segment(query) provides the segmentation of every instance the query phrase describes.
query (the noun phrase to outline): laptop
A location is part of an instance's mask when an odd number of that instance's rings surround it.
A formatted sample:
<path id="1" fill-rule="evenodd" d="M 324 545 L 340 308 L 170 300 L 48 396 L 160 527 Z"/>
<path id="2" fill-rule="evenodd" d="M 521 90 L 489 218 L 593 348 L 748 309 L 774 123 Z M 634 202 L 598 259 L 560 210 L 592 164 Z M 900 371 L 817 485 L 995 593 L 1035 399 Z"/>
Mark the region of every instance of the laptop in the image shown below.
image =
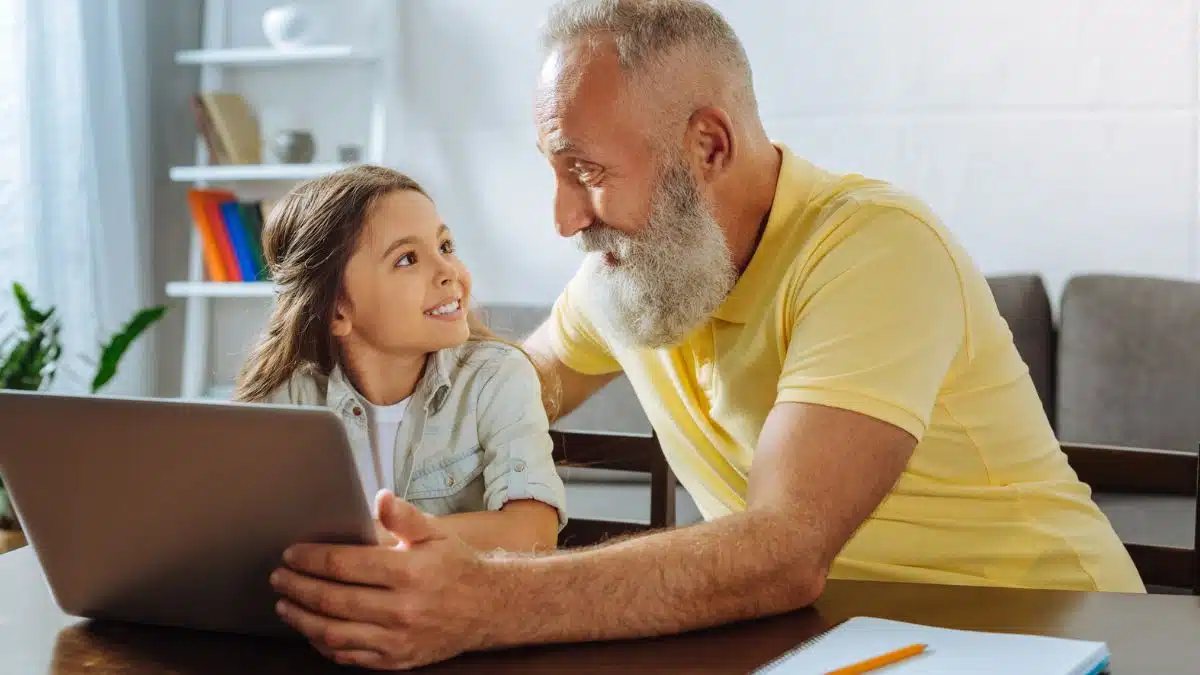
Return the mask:
<path id="1" fill-rule="evenodd" d="M 267 580 L 287 547 L 298 542 L 369 544 L 376 540 L 371 506 L 363 493 L 344 427 L 332 412 L 323 408 L 200 401 L 82 396 L 0 391 L 0 469 L 13 506 L 60 609 L 73 616 L 265 636 L 298 637 L 273 611 L 277 596 Z"/>

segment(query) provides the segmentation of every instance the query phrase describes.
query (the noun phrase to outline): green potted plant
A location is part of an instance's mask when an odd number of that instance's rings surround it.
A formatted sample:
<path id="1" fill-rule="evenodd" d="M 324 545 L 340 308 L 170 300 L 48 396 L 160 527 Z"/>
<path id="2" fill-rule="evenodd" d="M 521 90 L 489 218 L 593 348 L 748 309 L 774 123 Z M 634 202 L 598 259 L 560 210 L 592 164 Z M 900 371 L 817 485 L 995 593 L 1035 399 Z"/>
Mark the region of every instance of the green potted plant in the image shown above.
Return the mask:
<path id="1" fill-rule="evenodd" d="M 59 372 L 63 353 L 60 337 L 61 325 L 53 307 L 44 310 L 36 308 L 25 287 L 15 282 L 12 289 L 20 315 L 19 325 L 0 341 L 0 389 L 38 391 L 51 384 Z M 116 374 L 119 363 L 133 342 L 164 315 L 166 308 L 162 305 L 140 310 L 102 346 L 94 375 L 90 384 L 90 393 L 98 393 Z M 2 477 L 0 475 L 0 552 L 24 544 L 19 524 L 10 508 Z"/>

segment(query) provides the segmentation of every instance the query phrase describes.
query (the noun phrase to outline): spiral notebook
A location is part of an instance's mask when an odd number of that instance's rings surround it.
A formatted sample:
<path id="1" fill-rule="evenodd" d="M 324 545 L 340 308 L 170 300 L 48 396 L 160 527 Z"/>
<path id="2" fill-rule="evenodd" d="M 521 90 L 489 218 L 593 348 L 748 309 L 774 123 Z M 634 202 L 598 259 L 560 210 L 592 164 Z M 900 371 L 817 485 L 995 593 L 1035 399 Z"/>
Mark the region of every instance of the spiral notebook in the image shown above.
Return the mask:
<path id="1" fill-rule="evenodd" d="M 1097 675 L 1108 672 L 1110 653 L 1105 643 L 1038 636 L 954 630 L 868 617 L 857 617 L 846 621 L 819 637 L 784 655 L 756 672 L 762 675 L 815 675 L 827 673 L 915 644 L 927 645 L 924 652 L 875 671 L 882 675 L 982 675 L 1019 673 L 1023 675 Z"/>

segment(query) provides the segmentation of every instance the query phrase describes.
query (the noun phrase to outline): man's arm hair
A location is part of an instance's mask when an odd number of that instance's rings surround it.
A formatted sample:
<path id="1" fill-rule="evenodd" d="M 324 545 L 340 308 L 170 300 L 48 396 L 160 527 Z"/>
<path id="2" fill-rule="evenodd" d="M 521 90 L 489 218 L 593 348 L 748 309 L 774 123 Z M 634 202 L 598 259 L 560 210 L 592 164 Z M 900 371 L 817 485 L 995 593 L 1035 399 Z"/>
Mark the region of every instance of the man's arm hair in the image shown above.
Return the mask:
<path id="1" fill-rule="evenodd" d="M 762 430 L 750 479 L 746 510 L 706 523 L 647 535 L 600 547 L 542 557 L 505 556 L 488 561 L 493 615 L 501 616 L 488 638 L 495 647 L 548 642 L 618 639 L 674 633 L 794 610 L 811 604 L 822 592 L 827 574 L 842 547 L 893 487 L 915 447 L 916 439 L 898 427 L 858 413 L 812 404 L 783 402 L 772 410 Z M 511 617 L 539 617 L 538 621 L 515 620 Z"/>
<path id="2" fill-rule="evenodd" d="M 573 370 L 561 361 L 554 350 L 551 335 L 552 328 L 548 319 L 524 340 L 523 346 L 550 385 L 557 389 L 556 396 L 552 397 L 556 405 L 547 410 L 551 423 L 575 410 L 597 391 L 617 377 L 619 373 L 600 375 L 585 375 Z"/>

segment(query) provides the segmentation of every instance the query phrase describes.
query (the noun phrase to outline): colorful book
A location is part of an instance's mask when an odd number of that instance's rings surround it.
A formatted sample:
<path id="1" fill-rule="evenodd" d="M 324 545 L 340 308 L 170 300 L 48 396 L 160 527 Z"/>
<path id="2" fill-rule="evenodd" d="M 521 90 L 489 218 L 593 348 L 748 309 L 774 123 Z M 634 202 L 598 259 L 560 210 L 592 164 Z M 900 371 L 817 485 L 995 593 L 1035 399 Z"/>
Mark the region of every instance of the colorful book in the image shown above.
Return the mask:
<path id="1" fill-rule="evenodd" d="M 188 202 L 194 224 L 200 235 L 205 266 L 210 280 L 221 282 L 249 282 L 270 280 L 262 244 L 264 217 L 275 202 L 269 200 L 242 201 L 237 199 L 233 193 L 226 190 L 192 188 L 188 194 Z"/>
<path id="2" fill-rule="evenodd" d="M 245 228 L 255 267 L 255 279 L 261 281 L 267 280 L 266 262 L 262 247 L 262 222 L 261 222 L 258 202 L 243 202 L 239 204 L 241 212 L 241 219 Z"/>
<path id="3" fill-rule="evenodd" d="M 222 225 L 210 222 L 206 207 L 206 196 L 199 190 L 191 189 L 188 193 L 188 202 L 194 226 L 200 237 L 205 265 L 210 280 L 220 282 L 230 281 L 230 273 L 225 267 L 223 257 L 217 239 L 215 229 Z"/>
<path id="4" fill-rule="evenodd" d="M 244 280 L 241 274 L 241 269 L 236 256 L 228 227 L 221 213 L 220 203 L 234 198 L 233 194 L 227 191 L 219 190 L 201 190 L 204 196 L 203 205 L 209 221 L 212 225 L 222 263 L 228 274 L 228 281 L 240 282 Z"/>
<path id="5" fill-rule="evenodd" d="M 243 223 L 239 203 L 235 200 L 228 200 L 222 202 L 218 205 L 229 237 L 240 276 L 242 281 L 257 281 L 257 267 L 254 254 L 250 244 L 245 224 Z"/>

